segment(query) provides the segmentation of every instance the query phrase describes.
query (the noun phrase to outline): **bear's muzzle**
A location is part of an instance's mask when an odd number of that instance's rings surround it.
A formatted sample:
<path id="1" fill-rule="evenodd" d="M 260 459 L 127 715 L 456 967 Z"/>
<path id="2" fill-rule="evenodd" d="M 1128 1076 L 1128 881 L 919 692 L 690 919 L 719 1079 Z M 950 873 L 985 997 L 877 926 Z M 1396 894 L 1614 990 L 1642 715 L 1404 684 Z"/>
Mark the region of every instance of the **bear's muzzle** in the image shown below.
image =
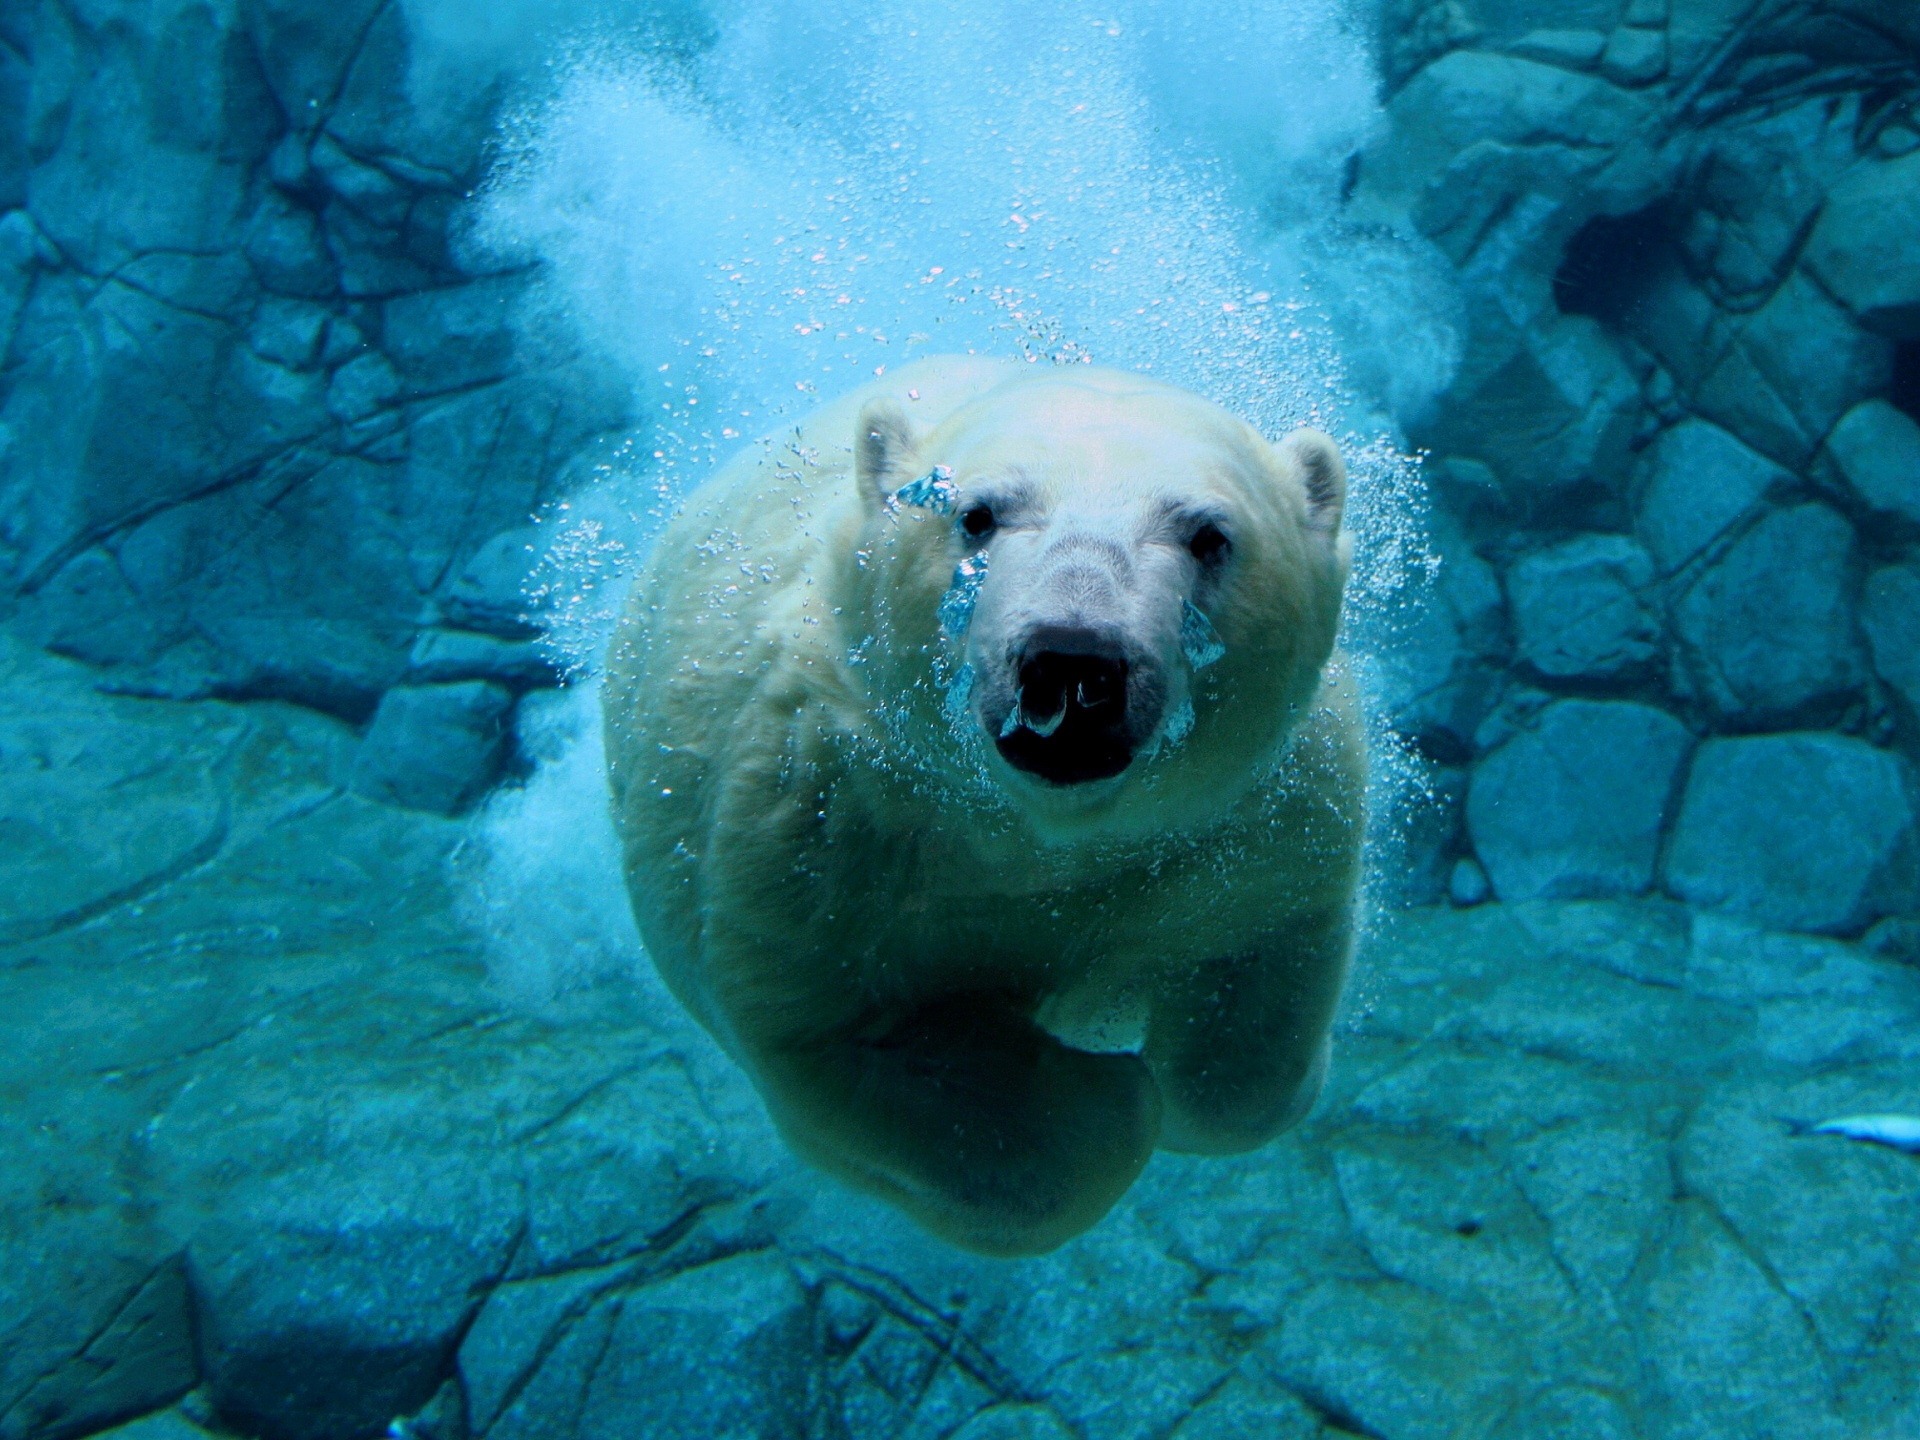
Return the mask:
<path id="1" fill-rule="evenodd" d="M 1045 627 L 1032 633 L 1016 661 L 1016 695 L 995 736 L 998 752 L 1014 768 L 1055 786 L 1069 786 L 1111 778 L 1128 768 L 1144 735 L 1152 733 L 1159 707 L 1156 686 L 1141 683 L 1144 677 L 1116 632 L 1086 627 Z"/>

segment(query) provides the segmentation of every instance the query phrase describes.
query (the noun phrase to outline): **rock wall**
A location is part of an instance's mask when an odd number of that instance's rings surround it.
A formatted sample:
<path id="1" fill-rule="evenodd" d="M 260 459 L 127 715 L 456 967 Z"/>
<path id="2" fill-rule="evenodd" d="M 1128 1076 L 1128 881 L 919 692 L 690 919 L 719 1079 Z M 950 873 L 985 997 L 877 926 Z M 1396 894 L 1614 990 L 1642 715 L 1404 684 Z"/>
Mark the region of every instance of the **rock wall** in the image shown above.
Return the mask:
<path id="1" fill-rule="evenodd" d="M 1389 8 L 1383 42 L 1392 90 L 1385 134 L 1362 158 L 1347 219 L 1430 242 L 1454 268 L 1469 318 L 1464 357 L 1449 390 L 1408 429 L 1431 454 L 1444 562 L 1435 612 L 1391 676 L 1395 711 L 1440 768 L 1449 813 L 1416 890 L 1468 900 L 1668 893 L 1793 928 L 1855 934 L 1885 915 L 1920 907 L 1913 759 L 1920 739 L 1920 16 L 1901 0 L 1563 0 L 1401 0 Z"/>
<path id="2" fill-rule="evenodd" d="M 527 537 L 513 536 L 598 435 L 622 423 L 622 402 L 561 348 L 531 355 L 512 322 L 528 280 L 461 251 L 457 214 L 484 171 L 501 86 L 478 80 L 415 96 L 407 17 L 393 0 L 86 0 L 27 4 L 0 9 L 0 593 L 18 633 L 102 668 L 112 687 L 156 694 L 288 698 L 359 722 L 396 686 L 465 684 L 467 691 L 410 697 L 375 729 L 381 751 L 431 751 L 434 725 L 458 750 L 477 715 L 484 742 L 410 800 L 448 809 L 485 781 L 507 705 L 528 684 L 552 683 L 520 617 Z M 378 789 L 401 764 L 375 754 L 367 783 Z"/>
<path id="3" fill-rule="evenodd" d="M 627 976 L 532 1005 L 505 1002 L 449 872 L 467 825 L 343 793 L 358 737 L 341 722 L 283 703 L 164 703 L 96 693 L 82 667 L 1 640 L 0 795 L 0 1100 L 0 1440 L 1357 1440 L 1895 1440 L 1920 1430 L 1920 1170 L 1914 1156 L 1819 1129 L 1844 1117 L 1920 1114 L 1920 971 L 1831 938 L 1785 935 L 1667 901 L 1545 901 L 1422 910 L 1369 937 L 1317 1113 L 1269 1148 L 1231 1158 L 1161 1154 L 1102 1224 L 1049 1256 L 1010 1263 L 956 1252 L 790 1157 L 745 1078 L 651 976 Z"/>

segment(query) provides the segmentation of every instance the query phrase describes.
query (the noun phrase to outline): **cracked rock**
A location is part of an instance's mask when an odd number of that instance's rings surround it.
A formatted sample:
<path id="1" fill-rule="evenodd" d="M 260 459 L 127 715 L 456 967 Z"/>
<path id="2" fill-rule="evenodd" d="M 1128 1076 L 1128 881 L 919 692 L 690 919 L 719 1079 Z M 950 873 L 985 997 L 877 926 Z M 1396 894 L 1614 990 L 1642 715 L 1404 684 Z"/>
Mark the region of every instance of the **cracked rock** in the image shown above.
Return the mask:
<path id="1" fill-rule="evenodd" d="M 531 615 L 533 603 L 527 592 L 529 579 L 538 564 L 540 532 L 530 525 L 501 532 L 476 550 L 441 601 L 442 612 L 452 623 L 504 638 L 525 640 L 538 632 Z"/>
<path id="2" fill-rule="evenodd" d="M 1645 705 L 1622 701 L 1561 700 L 1545 708 L 1533 728 L 1522 731 L 1488 756 L 1474 771 L 1466 814 L 1475 852 L 1500 899 L 1571 898 L 1644 893 L 1652 884 L 1663 824 L 1672 804 L 1675 777 L 1692 746 L 1691 734 L 1673 717 Z"/>
<path id="3" fill-rule="evenodd" d="M 782 1256 L 765 1251 L 742 1254 L 648 1284 L 622 1288 L 601 1297 L 554 1340 L 512 1402 L 490 1422 L 482 1408 L 480 1434 L 498 1440 L 549 1435 L 553 1414 L 571 1415 L 573 1428 L 582 1435 L 643 1435 L 656 1440 L 704 1440 L 717 1435 L 755 1436 L 770 1440 L 807 1440 L 818 1433 L 824 1394 L 810 1300 Z"/>
<path id="4" fill-rule="evenodd" d="M 1920 424 L 1881 398 L 1860 403 L 1844 415 L 1826 439 L 1821 458 L 1828 473 L 1840 483 L 1847 495 L 1881 524 L 1889 521 L 1909 534 L 1920 532 Z"/>
<path id="5" fill-rule="evenodd" d="M 1648 448 L 1640 464 L 1636 487 L 1639 535 L 1664 575 L 1675 574 L 1703 557 L 1742 520 L 1755 515 L 1763 502 L 1790 494 L 1795 477 L 1718 426 L 1690 418 L 1663 432 Z"/>
<path id="6" fill-rule="evenodd" d="M 353 789 L 369 798 L 414 809 L 452 815 L 473 801 L 497 775 L 505 750 L 513 692 L 495 681 L 476 680 L 453 683 L 396 686 L 383 697 L 362 743 L 354 768 Z"/>
<path id="7" fill-rule="evenodd" d="M 1911 769 L 1898 756 L 1851 737 L 1818 731 L 1707 741 L 1694 760 L 1663 869 L 1668 891 L 1698 904 L 1720 908 L 1784 929 L 1843 934 L 1857 933 L 1880 915 L 1920 908 L 1920 840 Z"/>
<path id="8" fill-rule="evenodd" d="M 1520 657 L 1543 675 L 1560 679 L 1609 677 L 1644 668 L 1660 654 L 1660 625 L 1647 597 L 1654 581 L 1653 562 L 1639 546 L 1623 536 L 1594 535 L 1577 537 L 1523 557 L 1508 571 L 1507 586 Z"/>
<path id="9" fill-rule="evenodd" d="M 1868 579 L 1863 591 L 1861 617 L 1877 674 L 1897 694 L 1906 707 L 1908 721 L 1920 721 L 1920 564 L 1911 562 L 1877 569 Z"/>
<path id="10" fill-rule="evenodd" d="M 1724 722 L 1751 729 L 1833 721 L 1856 698 L 1867 672 L 1855 608 L 1859 564 L 1853 527 L 1830 507 L 1809 503 L 1765 514 L 1671 602 L 1670 622 L 1675 641 L 1675 687 Z"/>
<path id="11" fill-rule="evenodd" d="M 1913 241 L 1920 228 L 1920 153 L 1891 160 L 1863 160 L 1834 186 L 1826 207 L 1807 244 L 1804 261 L 1812 274 L 1866 325 L 1895 339 L 1920 340 L 1920 249 Z"/>

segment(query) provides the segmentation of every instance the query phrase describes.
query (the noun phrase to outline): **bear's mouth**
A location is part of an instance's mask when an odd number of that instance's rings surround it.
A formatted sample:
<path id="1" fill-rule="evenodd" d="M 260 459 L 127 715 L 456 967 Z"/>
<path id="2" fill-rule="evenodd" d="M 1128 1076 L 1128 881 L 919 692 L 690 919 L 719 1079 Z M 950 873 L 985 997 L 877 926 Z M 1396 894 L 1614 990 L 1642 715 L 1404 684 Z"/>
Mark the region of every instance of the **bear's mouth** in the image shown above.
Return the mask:
<path id="1" fill-rule="evenodd" d="M 1031 656 L 1020 666 L 1016 698 L 995 740 L 998 751 L 1010 765 L 1051 785 L 1070 786 L 1111 778 L 1125 770 L 1133 758 L 1134 746 L 1128 720 L 1128 665 L 1124 659 L 1048 650 Z"/>

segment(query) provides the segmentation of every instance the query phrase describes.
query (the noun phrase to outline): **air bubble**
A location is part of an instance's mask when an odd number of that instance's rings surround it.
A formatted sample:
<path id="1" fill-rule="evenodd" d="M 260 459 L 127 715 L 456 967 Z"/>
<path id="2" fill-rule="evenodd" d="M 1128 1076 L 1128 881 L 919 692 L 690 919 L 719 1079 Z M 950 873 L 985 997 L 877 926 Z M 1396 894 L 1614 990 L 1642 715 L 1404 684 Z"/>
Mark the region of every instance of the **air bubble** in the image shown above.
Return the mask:
<path id="1" fill-rule="evenodd" d="M 971 700 L 976 678 L 973 668 L 970 664 L 963 663 L 956 670 L 946 689 L 945 709 L 949 719 L 956 725 L 964 725 L 969 718 Z"/>
<path id="2" fill-rule="evenodd" d="M 1191 732 L 1196 719 L 1194 706 L 1190 698 L 1183 697 L 1166 718 L 1162 731 L 1166 744 L 1178 746 Z"/>
<path id="3" fill-rule="evenodd" d="M 1180 636 L 1182 650 L 1191 669 L 1196 672 L 1222 659 L 1226 653 L 1226 647 L 1209 618 L 1190 601 L 1184 601 Z"/>
<path id="4" fill-rule="evenodd" d="M 984 550 L 964 559 L 956 566 L 950 586 L 938 606 L 937 617 L 942 631 L 956 641 L 964 636 L 969 626 L 987 575 L 988 555 Z"/>
<path id="5" fill-rule="evenodd" d="M 896 490 L 892 498 L 897 503 L 926 509 L 938 515 L 949 515 L 956 509 L 958 488 L 951 479 L 952 471 L 945 466 L 936 466 L 929 473 Z"/>

